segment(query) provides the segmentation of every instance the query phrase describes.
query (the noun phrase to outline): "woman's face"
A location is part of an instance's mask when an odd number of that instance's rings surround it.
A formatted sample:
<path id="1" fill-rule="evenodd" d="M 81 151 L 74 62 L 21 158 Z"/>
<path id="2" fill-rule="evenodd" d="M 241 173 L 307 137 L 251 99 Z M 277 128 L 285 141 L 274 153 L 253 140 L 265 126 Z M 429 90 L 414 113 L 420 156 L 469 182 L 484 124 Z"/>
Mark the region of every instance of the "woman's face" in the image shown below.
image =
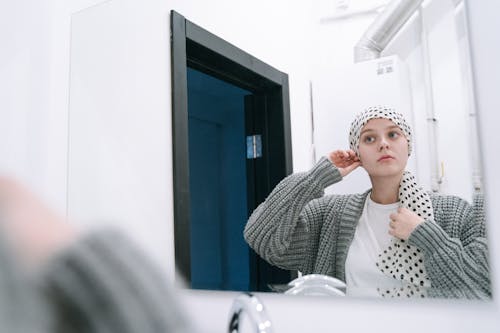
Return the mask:
<path id="1" fill-rule="evenodd" d="M 359 145 L 359 155 L 363 168 L 367 171 L 370 176 L 380 177 L 391 176 L 402 174 L 406 166 L 408 158 L 408 142 L 401 129 L 390 120 L 381 118 L 369 120 L 365 126 L 361 130 Z"/>

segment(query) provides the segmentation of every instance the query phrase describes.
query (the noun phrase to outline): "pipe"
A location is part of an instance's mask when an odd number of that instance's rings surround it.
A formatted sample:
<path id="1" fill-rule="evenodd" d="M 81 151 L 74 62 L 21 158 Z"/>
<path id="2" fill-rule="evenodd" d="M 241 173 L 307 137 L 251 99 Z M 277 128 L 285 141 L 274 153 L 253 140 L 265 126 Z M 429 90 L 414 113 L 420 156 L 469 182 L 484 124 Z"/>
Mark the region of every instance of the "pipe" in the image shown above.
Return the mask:
<path id="1" fill-rule="evenodd" d="M 380 57 L 380 54 L 396 34 L 406 22 L 419 7 L 424 0 L 394 0 L 389 3 L 364 34 L 354 48 L 354 63 L 375 59 Z"/>
<path id="2" fill-rule="evenodd" d="M 425 95 L 425 105 L 428 134 L 430 168 L 431 180 L 431 190 L 436 193 L 441 191 L 441 187 L 444 177 L 444 165 L 439 160 L 439 154 L 436 143 L 438 140 L 438 119 L 437 119 L 434 107 L 434 100 L 432 80 L 429 51 L 427 39 L 428 34 L 423 19 L 422 10 L 419 9 L 420 15 L 421 43 L 422 47 L 421 47 L 423 67 L 424 93 Z"/>

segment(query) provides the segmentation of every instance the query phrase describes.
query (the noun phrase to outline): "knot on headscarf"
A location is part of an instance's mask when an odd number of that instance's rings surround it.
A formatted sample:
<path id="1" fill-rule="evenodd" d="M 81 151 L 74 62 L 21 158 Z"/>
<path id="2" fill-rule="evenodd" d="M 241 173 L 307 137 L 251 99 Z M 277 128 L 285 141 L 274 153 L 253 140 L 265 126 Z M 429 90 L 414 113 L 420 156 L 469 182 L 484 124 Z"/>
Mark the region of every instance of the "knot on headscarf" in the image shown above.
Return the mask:
<path id="1" fill-rule="evenodd" d="M 401 280 L 403 287 L 390 289 L 377 289 L 383 297 L 426 297 L 426 288 L 430 287 L 430 281 L 426 272 L 423 255 L 419 249 L 398 238 L 393 238 L 389 246 L 379 254 L 376 264 L 379 270 L 385 274 L 395 279 Z M 369 120 L 381 118 L 390 120 L 401 129 L 408 142 L 408 155 L 411 155 L 412 139 L 411 128 L 403 116 L 391 108 L 383 106 L 374 106 L 357 115 L 351 125 L 349 135 L 350 148 L 359 156 L 359 144 L 361 131 Z M 426 220 L 434 221 L 433 210 L 429 195 L 418 185 L 414 176 L 408 171 L 404 171 L 399 187 L 399 206 L 407 208 Z"/>

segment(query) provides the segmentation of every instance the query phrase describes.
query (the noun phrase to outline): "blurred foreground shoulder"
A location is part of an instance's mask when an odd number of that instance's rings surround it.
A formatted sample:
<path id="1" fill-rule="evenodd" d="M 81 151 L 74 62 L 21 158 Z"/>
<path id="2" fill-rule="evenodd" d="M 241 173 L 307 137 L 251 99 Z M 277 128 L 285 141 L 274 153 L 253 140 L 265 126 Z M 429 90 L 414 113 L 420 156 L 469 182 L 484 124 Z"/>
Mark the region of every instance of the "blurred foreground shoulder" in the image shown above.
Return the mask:
<path id="1" fill-rule="evenodd" d="M 145 254 L 123 233 L 112 229 L 96 231 L 87 234 L 53 258 L 47 265 L 44 272 L 44 290 L 47 297 L 53 301 L 54 310 L 58 319 L 55 324 L 58 331 L 87 332 L 125 332 L 136 333 L 171 332 L 193 332 L 179 299 L 176 291 Z"/>

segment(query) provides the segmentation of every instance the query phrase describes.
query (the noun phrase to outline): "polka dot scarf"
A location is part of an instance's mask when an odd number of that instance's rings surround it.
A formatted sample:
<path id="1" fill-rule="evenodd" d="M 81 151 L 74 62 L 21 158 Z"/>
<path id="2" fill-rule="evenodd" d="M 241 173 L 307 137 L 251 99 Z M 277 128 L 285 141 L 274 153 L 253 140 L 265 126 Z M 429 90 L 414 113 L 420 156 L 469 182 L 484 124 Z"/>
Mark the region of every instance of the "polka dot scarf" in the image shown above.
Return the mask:
<path id="1" fill-rule="evenodd" d="M 409 244 L 403 240 L 393 238 L 390 245 L 379 254 L 376 264 L 379 269 L 385 274 L 394 278 L 402 281 L 402 287 L 393 289 L 378 289 L 379 293 L 384 297 L 425 297 L 427 288 L 431 286 L 424 265 L 424 260 L 423 255 L 419 249 Z M 389 119 L 401 129 L 408 142 L 408 153 L 410 156 L 411 150 L 411 129 L 401 114 L 394 111 L 393 109 L 381 106 L 375 106 L 367 109 L 363 112 L 357 115 L 351 126 L 349 136 L 350 148 L 357 153 L 359 157 L 359 143 L 361 130 L 369 120 L 379 118 Z M 399 199 L 400 207 L 404 207 L 413 211 L 424 219 L 433 221 L 433 211 L 429 195 L 417 184 L 414 176 L 409 172 L 405 170 L 399 188 Z"/>

